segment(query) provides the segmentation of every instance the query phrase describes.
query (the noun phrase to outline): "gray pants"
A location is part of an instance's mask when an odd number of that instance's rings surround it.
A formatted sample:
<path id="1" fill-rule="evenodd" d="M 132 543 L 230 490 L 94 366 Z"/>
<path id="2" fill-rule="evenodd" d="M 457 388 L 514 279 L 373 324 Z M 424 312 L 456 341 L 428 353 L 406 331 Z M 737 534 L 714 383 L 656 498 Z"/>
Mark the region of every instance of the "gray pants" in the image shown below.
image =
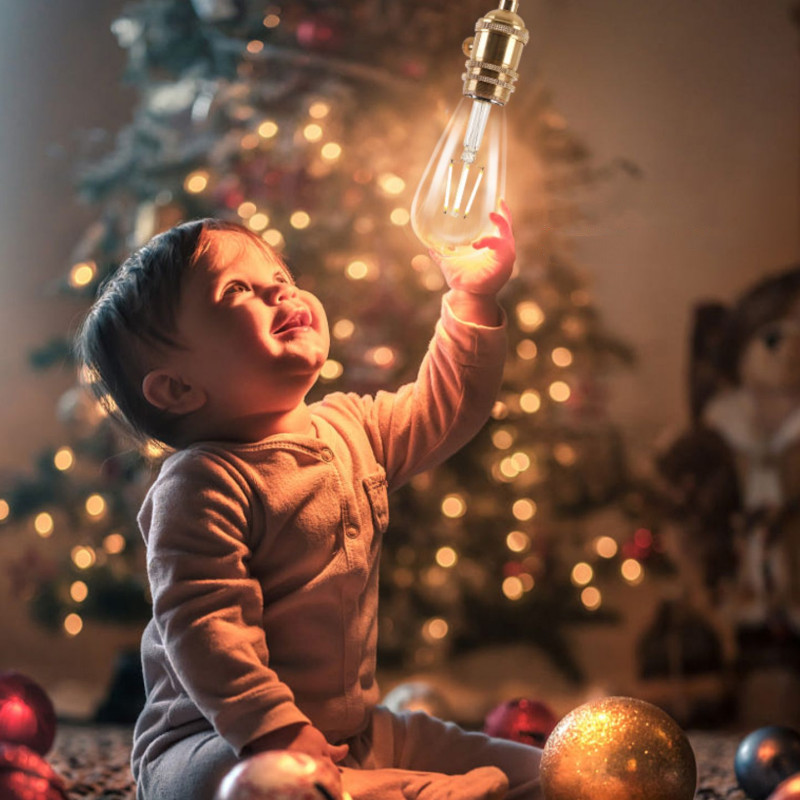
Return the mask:
<path id="1" fill-rule="evenodd" d="M 343 784 L 356 800 L 405 800 L 416 796 L 414 787 L 423 787 L 418 796 L 467 798 L 462 785 L 451 793 L 435 789 L 438 780 L 444 787 L 445 775 L 461 775 L 479 767 L 494 766 L 507 776 L 510 787 L 506 800 L 541 800 L 538 777 L 541 751 L 536 748 L 463 730 L 453 723 L 444 722 L 421 712 L 393 713 L 380 706 L 373 710 L 371 723 L 364 732 L 346 741 L 350 748 L 349 754 L 341 764 Z M 228 744 L 213 731 L 193 735 L 177 743 L 152 762 L 140 767 L 137 800 L 211 800 L 221 779 L 239 760 Z M 423 773 L 430 773 L 430 781 L 421 780 Z"/>

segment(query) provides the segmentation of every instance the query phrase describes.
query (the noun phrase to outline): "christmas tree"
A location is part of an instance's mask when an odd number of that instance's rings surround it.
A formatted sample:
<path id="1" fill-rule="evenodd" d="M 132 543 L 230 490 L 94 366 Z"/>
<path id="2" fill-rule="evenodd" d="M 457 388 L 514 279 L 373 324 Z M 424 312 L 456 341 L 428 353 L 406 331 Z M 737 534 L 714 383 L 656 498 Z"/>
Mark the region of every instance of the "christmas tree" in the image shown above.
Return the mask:
<path id="1" fill-rule="evenodd" d="M 430 3 L 413 0 L 308 0 L 272 7 L 256 0 L 140 0 L 111 28 L 129 55 L 127 78 L 140 91 L 140 104 L 110 153 L 83 169 L 79 190 L 98 210 L 97 222 L 79 240 L 62 290 L 89 300 L 130 251 L 160 231 L 187 218 L 215 216 L 242 221 L 284 254 L 300 285 L 316 292 L 328 310 L 334 346 L 313 397 L 335 390 L 370 392 L 412 380 L 438 315 L 443 279 L 410 230 L 409 209 L 415 185 L 460 93 L 461 43 L 487 9 L 486 0 Z M 587 218 L 575 195 L 632 168 L 623 162 L 598 168 L 537 83 L 520 84 L 509 109 L 511 128 L 509 198 L 515 214 L 518 271 L 504 292 L 511 345 L 503 387 L 489 422 L 475 440 L 441 468 L 418 476 L 395 495 L 383 554 L 381 642 L 383 660 L 424 666 L 464 649 L 491 642 L 527 641 L 544 648 L 568 675 L 580 676 L 564 635 L 567 623 L 608 616 L 597 583 L 612 573 L 635 584 L 653 544 L 638 494 L 627 475 L 620 436 L 606 416 L 603 377 L 613 365 L 631 363 L 630 350 L 607 332 L 570 252 L 570 232 Z M 66 442 L 41 455 L 35 476 L 9 486 L 0 505 L 5 524 L 32 525 L 31 548 L 20 561 L 16 589 L 29 595 L 34 619 L 77 636 L 85 619 L 143 623 L 149 615 L 141 539 L 135 520 L 139 503 L 165 451 L 157 441 L 142 448 L 122 438 L 89 391 L 78 382 L 59 401 Z M 584 515 L 610 504 L 622 509 L 625 522 L 599 536 L 584 528 Z M 70 360 L 70 332 L 33 354 L 34 365 L 44 368 Z"/>

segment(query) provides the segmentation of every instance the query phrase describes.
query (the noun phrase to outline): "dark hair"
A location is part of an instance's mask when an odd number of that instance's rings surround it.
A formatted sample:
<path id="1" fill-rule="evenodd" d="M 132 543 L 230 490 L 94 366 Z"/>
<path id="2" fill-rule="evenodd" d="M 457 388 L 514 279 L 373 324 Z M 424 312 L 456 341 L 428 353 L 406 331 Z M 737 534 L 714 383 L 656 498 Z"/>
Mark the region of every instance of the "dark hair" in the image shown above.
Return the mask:
<path id="1" fill-rule="evenodd" d="M 148 368 L 145 357 L 160 348 L 182 346 L 175 336 L 177 312 L 185 274 L 199 262 L 205 251 L 204 233 L 213 230 L 232 231 L 247 236 L 274 257 L 266 243 L 254 232 L 237 223 L 208 218 L 183 223 L 159 234 L 125 260 L 118 270 L 100 285 L 96 299 L 86 316 L 75 338 L 75 352 L 83 383 L 88 385 L 112 418 L 137 439 L 144 442 L 154 439 L 174 447 L 174 427 L 179 415 L 154 407 L 144 396 L 141 385 Z"/>

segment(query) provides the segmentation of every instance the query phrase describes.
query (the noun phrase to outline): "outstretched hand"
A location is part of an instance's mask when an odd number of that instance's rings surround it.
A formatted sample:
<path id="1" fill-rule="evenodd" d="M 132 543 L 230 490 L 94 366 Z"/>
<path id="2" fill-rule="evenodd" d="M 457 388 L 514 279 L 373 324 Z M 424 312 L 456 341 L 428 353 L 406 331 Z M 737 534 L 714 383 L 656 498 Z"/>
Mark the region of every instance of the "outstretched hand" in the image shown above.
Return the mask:
<path id="1" fill-rule="evenodd" d="M 460 251 L 452 256 L 431 250 L 429 255 L 433 261 L 438 264 L 449 287 L 477 295 L 495 295 L 507 282 L 511 276 L 516 256 L 516 250 L 512 227 L 511 213 L 506 203 L 501 200 L 499 212 L 490 213 L 490 219 L 497 228 L 497 235 L 483 237 L 471 243 L 472 253 Z"/>

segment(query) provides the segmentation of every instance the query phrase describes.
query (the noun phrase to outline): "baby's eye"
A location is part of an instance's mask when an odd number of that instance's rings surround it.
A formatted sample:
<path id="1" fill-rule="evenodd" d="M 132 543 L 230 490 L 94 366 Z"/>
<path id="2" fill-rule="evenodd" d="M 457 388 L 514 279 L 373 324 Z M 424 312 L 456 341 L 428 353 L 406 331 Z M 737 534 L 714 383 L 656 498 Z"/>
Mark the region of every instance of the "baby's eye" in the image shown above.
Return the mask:
<path id="1" fill-rule="evenodd" d="M 226 285 L 223 291 L 223 296 L 228 296 L 249 291 L 250 289 L 249 285 L 241 281 L 233 281 Z"/>
<path id="2" fill-rule="evenodd" d="M 291 284 L 292 282 L 287 273 L 281 270 L 281 271 L 275 273 L 274 280 L 278 283 L 284 283 Z"/>

